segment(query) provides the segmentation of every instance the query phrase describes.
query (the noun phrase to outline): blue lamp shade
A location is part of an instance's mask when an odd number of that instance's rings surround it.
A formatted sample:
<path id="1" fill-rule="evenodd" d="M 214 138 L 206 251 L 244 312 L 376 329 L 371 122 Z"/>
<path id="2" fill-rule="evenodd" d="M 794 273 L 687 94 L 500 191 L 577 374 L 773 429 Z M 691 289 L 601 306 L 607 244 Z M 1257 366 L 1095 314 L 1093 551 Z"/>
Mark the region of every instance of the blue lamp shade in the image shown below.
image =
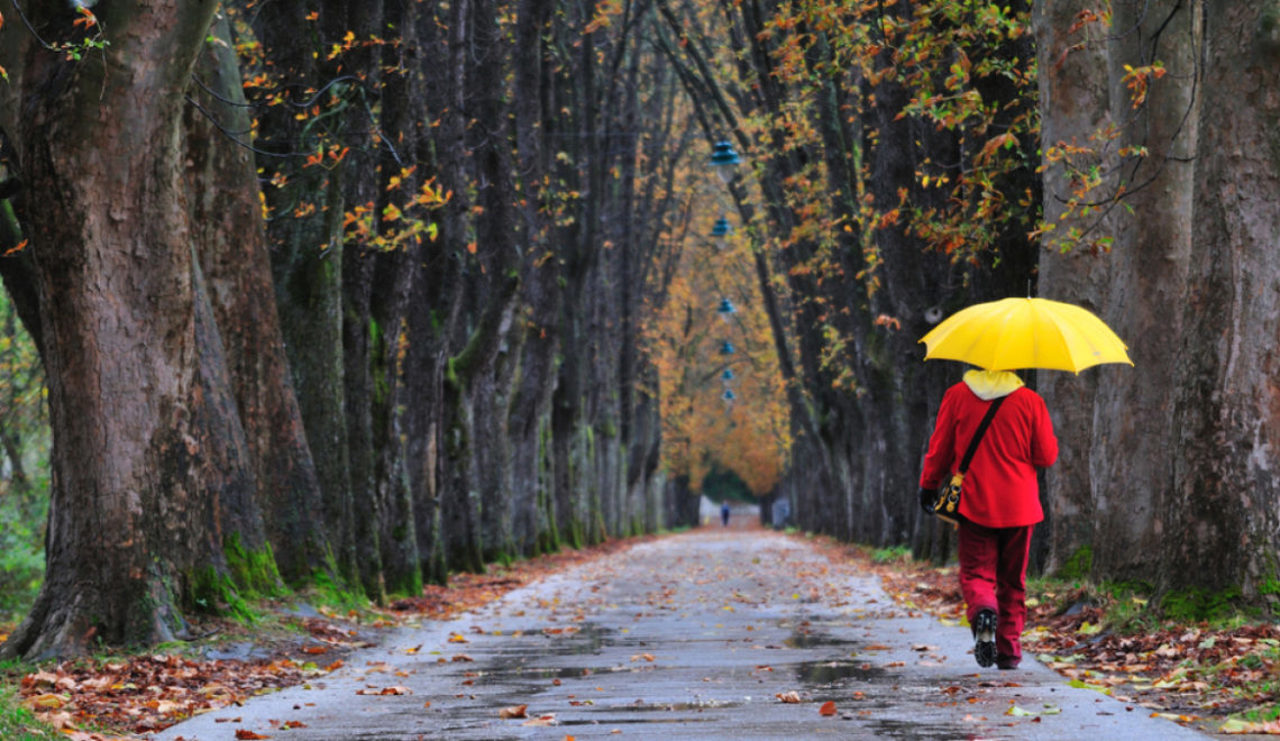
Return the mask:
<path id="1" fill-rule="evenodd" d="M 723 355 L 730 355 L 735 354 L 736 350 L 733 344 L 727 340 L 722 343 L 720 353 Z"/>
<path id="2" fill-rule="evenodd" d="M 732 370 L 727 367 L 723 372 L 721 377 L 723 381 L 728 382 L 733 380 L 735 376 Z"/>
<path id="3" fill-rule="evenodd" d="M 717 310 L 719 314 L 726 315 L 736 313 L 736 309 L 727 297 L 721 299 Z"/>
<path id="4" fill-rule="evenodd" d="M 722 393 L 722 398 L 727 402 L 731 402 L 735 400 L 736 396 L 732 390 L 733 389 L 727 389 Z"/>
<path id="5" fill-rule="evenodd" d="M 725 237 L 732 231 L 732 227 L 726 217 L 722 216 L 716 220 L 710 233 L 712 237 L 721 238 Z"/>
<path id="6" fill-rule="evenodd" d="M 729 140 L 725 139 L 719 141 L 714 145 L 710 160 L 711 165 L 717 167 L 732 167 L 741 163 L 741 158 Z"/>

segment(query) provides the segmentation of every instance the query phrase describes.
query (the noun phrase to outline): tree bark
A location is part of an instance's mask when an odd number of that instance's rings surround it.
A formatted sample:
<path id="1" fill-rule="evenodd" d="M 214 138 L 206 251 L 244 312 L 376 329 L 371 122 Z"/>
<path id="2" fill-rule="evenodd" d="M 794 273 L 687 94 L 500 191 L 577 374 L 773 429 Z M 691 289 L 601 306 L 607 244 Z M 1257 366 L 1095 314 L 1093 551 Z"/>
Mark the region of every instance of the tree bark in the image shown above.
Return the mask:
<path id="1" fill-rule="evenodd" d="M 198 96 L 199 109 L 188 107 L 188 179 L 194 240 L 201 246 L 199 256 L 230 368 L 232 385 L 253 464 L 258 500 L 263 511 L 271 548 L 282 577 L 291 584 L 301 584 L 326 567 L 329 548 L 323 519 L 314 517 L 321 505 L 319 485 L 302 424 L 279 327 L 253 157 L 230 133 L 251 129 L 227 20 L 221 16 L 215 23 L 211 34 L 224 43 L 205 44 L 196 74 L 208 92 Z M 267 545 L 245 535 L 242 548 L 255 553 Z M 274 588 L 273 584 L 242 584 L 246 588 Z M 258 580 L 273 574 L 246 574 Z"/>
<path id="2" fill-rule="evenodd" d="M 1087 2 L 1035 2 L 1033 14 L 1037 48 L 1042 119 L 1041 140 L 1048 145 L 1074 142 L 1082 144 L 1110 118 L 1109 60 L 1097 37 L 1102 31 L 1095 26 L 1085 26 L 1084 31 L 1069 32 L 1079 12 L 1086 9 Z M 1094 512 L 1089 463 L 1098 378 L 1096 372 L 1077 377 L 1054 371 L 1037 372 L 1036 384 L 1049 409 L 1059 441 L 1059 458 L 1045 478 L 1050 559 L 1046 567 L 1053 572 L 1082 548 L 1092 548 Z M 1111 264 L 1085 250 L 1065 252 L 1046 248 L 1041 255 L 1038 283 L 1041 296 L 1075 303 L 1097 310 L 1102 303 L 1102 288 L 1109 280 Z M 1069 181 L 1062 164 L 1047 163 L 1044 175 L 1044 223 L 1060 224 L 1069 195 Z M 1059 227 L 1064 230 L 1080 222 L 1074 221 Z"/>
<path id="3" fill-rule="evenodd" d="M 244 504 L 243 522 L 253 522 L 252 468 L 234 435 L 239 423 L 210 310 L 202 298 L 183 181 L 183 94 L 215 9 L 210 3 L 117 2 L 100 9 L 99 21 L 117 34 L 101 59 L 67 67 L 60 54 L 32 46 L 25 61 L 22 94 L 32 118 L 20 137 L 30 196 L 26 218 L 30 231 L 54 441 L 46 579 L 32 611 L 0 653 L 34 658 L 85 653 L 97 639 L 114 643 L 164 641 L 182 633 L 181 597 L 195 593 L 201 573 L 226 574 L 218 531 L 224 509 Z M 48 23 L 71 25 L 61 5 L 32 10 L 35 28 L 49 31 Z"/>
<path id="4" fill-rule="evenodd" d="M 1059 372 L 1041 372 L 1038 379 L 1056 426 L 1062 454 L 1046 478 L 1050 510 L 1049 569 L 1056 569 L 1075 557 L 1078 564 L 1089 562 L 1099 578 L 1144 580 L 1157 568 L 1175 446 L 1173 420 L 1174 377 L 1181 351 L 1177 342 L 1144 342 L 1141 337 L 1157 325 L 1169 339 L 1181 335 L 1181 317 L 1167 310 L 1182 298 L 1192 240 L 1194 166 L 1184 161 L 1193 151 L 1198 117 L 1199 59 L 1195 13 L 1184 3 L 1173 1 L 1118 7 L 1112 26 L 1129 32 L 1105 38 L 1107 30 L 1090 23 L 1068 37 L 1081 7 L 1068 3 L 1043 7 L 1036 23 L 1041 42 L 1043 138 L 1047 146 L 1087 142 L 1098 148 L 1105 167 L 1118 169 L 1090 199 L 1099 199 L 1121 184 L 1133 192 L 1124 195 L 1133 215 L 1102 212 L 1084 216 L 1066 209 L 1071 183 L 1062 163 L 1048 163 L 1045 175 L 1045 220 L 1063 230 L 1073 226 L 1116 239 L 1109 254 L 1097 254 L 1082 245 L 1066 253 L 1050 247 L 1042 256 L 1041 294 L 1092 308 L 1129 343 L 1136 370 L 1110 365 L 1072 376 Z M 1145 104 L 1135 107 L 1123 66 L 1140 67 L 1159 61 L 1171 72 L 1165 78 L 1153 81 Z M 1147 147 L 1148 157 L 1126 163 L 1113 152 L 1122 145 Z M 1093 135 L 1109 123 L 1120 127 L 1116 141 Z"/>
<path id="5" fill-rule="evenodd" d="M 1275 258 L 1275 235 L 1280 233 L 1280 219 L 1274 206 L 1280 193 L 1280 145 L 1275 128 L 1280 102 L 1275 93 L 1280 86 L 1280 16 L 1273 5 L 1206 2 L 1193 4 L 1203 24 L 1204 66 L 1202 118 L 1198 129 L 1194 223 L 1187 292 L 1182 316 L 1184 335 L 1176 371 L 1174 489 L 1168 510 L 1159 585 L 1164 589 L 1200 588 L 1217 592 L 1236 584 L 1246 598 L 1274 592 L 1280 578 L 1275 555 L 1280 544 L 1280 460 L 1280 409 L 1274 341 L 1280 332 L 1280 263 Z M 1147 341 L 1165 342 L 1162 334 Z"/>

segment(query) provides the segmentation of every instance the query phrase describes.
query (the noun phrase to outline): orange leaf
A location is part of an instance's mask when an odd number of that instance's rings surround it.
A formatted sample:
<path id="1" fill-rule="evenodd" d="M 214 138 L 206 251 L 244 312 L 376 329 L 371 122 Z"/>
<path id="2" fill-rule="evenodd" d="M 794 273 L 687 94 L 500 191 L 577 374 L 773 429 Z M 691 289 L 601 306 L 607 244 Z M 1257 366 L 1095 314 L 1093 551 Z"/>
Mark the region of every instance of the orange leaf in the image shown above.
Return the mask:
<path id="1" fill-rule="evenodd" d="M 527 718 L 527 704 L 521 704 L 523 705 L 513 706 L 502 708 L 499 712 L 500 719 L 506 719 Z"/>
<path id="2" fill-rule="evenodd" d="M 14 247 L 7 250 L 3 253 L 3 256 L 9 256 L 16 253 L 21 252 L 27 245 L 29 241 L 28 239 L 24 239 Z"/>
<path id="3" fill-rule="evenodd" d="M 835 703 L 832 701 L 827 701 L 818 709 L 821 716 L 831 716 L 835 715 L 837 711 Z"/>
<path id="4" fill-rule="evenodd" d="M 326 653 L 329 649 L 327 646 L 307 646 L 302 648 L 303 653 L 317 655 Z"/>
<path id="5" fill-rule="evenodd" d="M 269 736 L 263 735 L 244 729 L 237 729 L 235 733 L 235 738 L 239 741 L 253 741 L 272 738 Z"/>
<path id="6" fill-rule="evenodd" d="M 802 702 L 802 699 L 796 691 L 790 691 L 785 693 L 779 693 L 775 695 L 781 702 L 789 704 L 797 704 Z"/>

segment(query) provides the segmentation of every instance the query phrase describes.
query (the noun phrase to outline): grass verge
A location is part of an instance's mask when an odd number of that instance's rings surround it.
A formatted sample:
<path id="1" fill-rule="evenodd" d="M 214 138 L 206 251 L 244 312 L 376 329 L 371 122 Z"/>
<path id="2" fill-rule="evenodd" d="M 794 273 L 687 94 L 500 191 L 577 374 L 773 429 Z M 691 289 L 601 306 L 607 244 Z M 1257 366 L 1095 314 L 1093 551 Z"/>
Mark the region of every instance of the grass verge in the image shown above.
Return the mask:
<path id="1" fill-rule="evenodd" d="M 13 688 L 0 683 L 0 738 L 9 741 L 43 741 L 57 736 L 53 727 L 43 723 L 28 709 L 21 704 Z"/>

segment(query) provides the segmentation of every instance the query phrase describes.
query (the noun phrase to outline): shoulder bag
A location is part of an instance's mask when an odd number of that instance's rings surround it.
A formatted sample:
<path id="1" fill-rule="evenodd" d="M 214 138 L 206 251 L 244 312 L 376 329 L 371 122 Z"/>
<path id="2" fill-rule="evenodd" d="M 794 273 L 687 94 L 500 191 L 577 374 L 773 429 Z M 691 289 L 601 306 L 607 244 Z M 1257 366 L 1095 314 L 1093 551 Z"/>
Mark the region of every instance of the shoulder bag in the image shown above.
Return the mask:
<path id="1" fill-rule="evenodd" d="M 960 517 L 959 510 L 963 479 L 979 444 L 999 407 L 1008 396 L 1006 395 L 994 399 L 977 427 L 956 473 L 940 489 L 933 507 L 934 514 L 944 520 L 956 525 Z"/>

